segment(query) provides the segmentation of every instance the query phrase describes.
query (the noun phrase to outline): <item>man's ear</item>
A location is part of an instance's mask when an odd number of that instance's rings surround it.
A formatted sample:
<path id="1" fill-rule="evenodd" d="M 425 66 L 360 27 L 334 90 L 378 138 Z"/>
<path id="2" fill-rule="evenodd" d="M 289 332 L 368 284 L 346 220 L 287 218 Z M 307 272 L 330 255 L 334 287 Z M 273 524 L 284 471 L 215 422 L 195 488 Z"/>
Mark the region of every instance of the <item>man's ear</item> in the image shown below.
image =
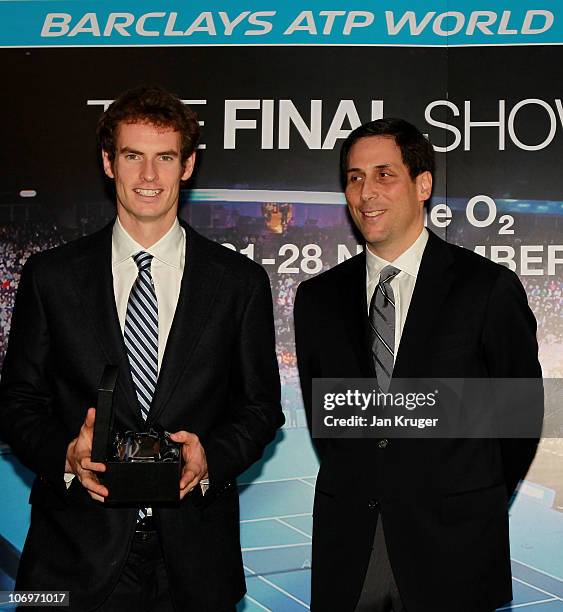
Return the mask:
<path id="1" fill-rule="evenodd" d="M 420 202 L 424 202 L 430 199 L 432 191 L 432 187 L 433 183 L 432 175 L 429 171 L 425 171 L 420 174 L 416 177 L 416 182 L 418 198 Z"/>
<path id="2" fill-rule="evenodd" d="M 184 163 L 184 171 L 181 177 L 182 181 L 188 180 L 191 176 L 193 172 L 195 164 L 196 152 L 195 154 L 195 150 L 186 160 Z"/>
<path id="3" fill-rule="evenodd" d="M 109 178 L 114 179 L 115 177 L 113 172 L 112 163 L 110 160 L 109 155 L 105 150 L 102 150 L 102 158 L 104 171 L 105 173 Z"/>

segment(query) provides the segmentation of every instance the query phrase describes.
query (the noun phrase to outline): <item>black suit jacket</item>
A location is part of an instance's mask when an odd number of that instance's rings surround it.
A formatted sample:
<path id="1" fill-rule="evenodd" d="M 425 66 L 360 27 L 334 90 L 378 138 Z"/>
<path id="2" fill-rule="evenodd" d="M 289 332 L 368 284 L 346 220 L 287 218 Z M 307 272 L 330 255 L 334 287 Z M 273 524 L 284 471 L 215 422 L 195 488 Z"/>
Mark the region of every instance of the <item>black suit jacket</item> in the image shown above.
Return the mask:
<path id="1" fill-rule="evenodd" d="M 0 413 L 0 434 L 20 459 L 38 475 L 31 492 L 32 518 L 19 569 L 16 588 L 27 590 L 70 590 L 71 608 L 83 612 L 99 606 L 119 578 L 134 533 L 137 511 L 133 508 L 110 508 L 93 501 L 75 478 L 67 491 L 63 479 L 67 445 L 78 433 L 88 407 L 96 404 L 96 390 L 105 364 L 118 364 L 119 376 L 114 401 L 119 427 L 141 431 L 157 422 L 169 431 L 188 430 L 198 434 L 206 452 L 214 501 L 202 507 L 195 503 L 193 492 L 175 507 L 153 508 L 174 598 L 186 610 L 215 612 L 235 603 L 245 592 L 239 537 L 239 509 L 235 478 L 258 459 L 282 422 L 270 287 L 266 272 L 252 261 L 210 241 L 186 226 L 186 263 L 179 298 L 147 424 L 140 416 L 114 300 L 111 260 L 112 224 L 99 232 L 63 246 L 31 257 L 23 270 L 12 321 L 12 329 L 2 377 Z"/>
<path id="2" fill-rule="evenodd" d="M 312 610 L 326 612 L 352 612 L 359 598 L 372 547 L 377 518 L 382 516 L 390 560 L 403 601 L 409 612 L 490 610 L 512 598 L 508 532 L 508 502 L 520 478 L 524 476 L 536 450 L 537 440 L 461 439 L 391 439 L 384 449 L 373 439 L 318 439 L 316 443 L 321 464 L 317 480 L 313 523 Z M 469 251 L 447 243 L 430 233 L 403 331 L 393 374 L 397 378 L 440 377 L 445 378 L 542 377 L 537 357 L 536 324 L 517 276 L 507 269 Z M 311 378 L 374 377 L 368 337 L 365 254 L 361 254 L 300 285 L 295 301 L 295 327 L 298 362 L 305 405 L 309 423 L 312 415 Z"/>

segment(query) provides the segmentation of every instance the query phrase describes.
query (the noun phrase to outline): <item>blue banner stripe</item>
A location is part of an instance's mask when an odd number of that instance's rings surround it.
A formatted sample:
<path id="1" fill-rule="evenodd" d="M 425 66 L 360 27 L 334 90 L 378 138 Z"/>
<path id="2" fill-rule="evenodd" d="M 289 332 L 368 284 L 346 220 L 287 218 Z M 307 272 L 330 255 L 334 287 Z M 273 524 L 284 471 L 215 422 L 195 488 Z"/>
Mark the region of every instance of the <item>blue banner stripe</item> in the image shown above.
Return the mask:
<path id="1" fill-rule="evenodd" d="M 563 44 L 563 8 L 558 0 L 513 0 L 508 4 L 494 1 L 478 6 L 467 0 L 462 2 L 403 0 L 376 4 L 364 1 L 328 3 L 313 0 L 306 5 L 296 1 L 266 3 L 256 0 L 245 3 L 244 7 L 232 0 L 187 4 L 176 1 L 125 1 L 118 4 L 105 0 L 60 0 L 0 1 L 0 41 L 4 47 L 68 46 L 249 45 L 341 45 L 456 46 L 534 44 Z"/>

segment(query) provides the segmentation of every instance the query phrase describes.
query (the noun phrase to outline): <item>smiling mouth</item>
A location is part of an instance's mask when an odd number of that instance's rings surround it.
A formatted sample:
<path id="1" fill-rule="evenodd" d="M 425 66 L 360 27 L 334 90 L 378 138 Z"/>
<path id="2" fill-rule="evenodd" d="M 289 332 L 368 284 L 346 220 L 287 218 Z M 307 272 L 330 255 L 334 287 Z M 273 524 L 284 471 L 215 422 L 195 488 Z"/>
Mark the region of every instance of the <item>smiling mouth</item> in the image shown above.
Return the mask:
<path id="1" fill-rule="evenodd" d="M 146 189 L 136 188 L 132 190 L 139 195 L 146 197 L 154 197 L 162 193 L 163 189 Z"/>
<path id="2" fill-rule="evenodd" d="M 370 218 L 376 218 L 381 216 L 385 211 L 386 210 L 378 210 L 376 211 L 362 211 L 362 215 L 365 217 Z"/>

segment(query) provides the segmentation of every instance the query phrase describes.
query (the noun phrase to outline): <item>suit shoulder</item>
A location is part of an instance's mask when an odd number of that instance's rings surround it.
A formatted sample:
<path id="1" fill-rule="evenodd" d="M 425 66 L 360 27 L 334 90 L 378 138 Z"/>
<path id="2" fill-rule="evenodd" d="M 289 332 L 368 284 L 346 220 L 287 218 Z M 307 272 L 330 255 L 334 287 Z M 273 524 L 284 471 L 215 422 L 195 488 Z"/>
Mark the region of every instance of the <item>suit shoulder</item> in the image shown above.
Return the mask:
<path id="1" fill-rule="evenodd" d="M 510 280 L 518 280 L 518 276 L 506 266 L 495 262 L 464 247 L 450 243 L 446 243 L 453 257 L 458 270 L 468 276 L 477 276 L 482 279 L 486 278 L 493 280 L 499 278 Z"/>
<path id="2" fill-rule="evenodd" d="M 33 269 L 43 273 L 52 270 L 59 270 L 66 267 L 67 263 L 80 256 L 99 243 L 107 234 L 108 228 L 106 227 L 92 234 L 87 235 L 31 255 L 24 266 L 29 269 Z"/>
<path id="3" fill-rule="evenodd" d="M 187 239 L 195 241 L 200 249 L 205 252 L 206 257 L 225 268 L 231 276 L 243 279 L 246 281 L 251 280 L 260 281 L 268 278 L 267 272 L 263 267 L 246 256 L 224 246 L 202 235 L 191 227 L 188 228 Z"/>
<path id="4" fill-rule="evenodd" d="M 357 273 L 359 268 L 365 270 L 365 263 L 366 259 L 364 254 L 361 253 L 354 256 L 319 274 L 302 282 L 299 286 L 305 288 L 310 291 L 324 287 L 332 287 L 339 284 L 345 278 L 352 274 Z"/>
<path id="5" fill-rule="evenodd" d="M 309 279 L 302 281 L 299 286 L 299 290 L 308 294 L 327 291 L 333 291 L 340 286 L 343 281 L 351 275 L 355 275 L 365 273 L 365 255 L 361 253 Z"/>

